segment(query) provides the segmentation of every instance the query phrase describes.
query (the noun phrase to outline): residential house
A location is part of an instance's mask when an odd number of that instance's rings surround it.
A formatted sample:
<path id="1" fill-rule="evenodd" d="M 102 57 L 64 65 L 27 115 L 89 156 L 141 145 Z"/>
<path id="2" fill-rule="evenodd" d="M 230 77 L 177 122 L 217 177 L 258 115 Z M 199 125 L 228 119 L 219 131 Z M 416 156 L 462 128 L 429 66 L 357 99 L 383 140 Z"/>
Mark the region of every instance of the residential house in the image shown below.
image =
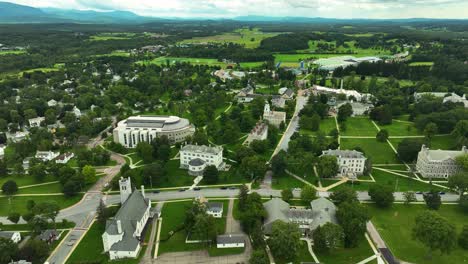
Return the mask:
<path id="1" fill-rule="evenodd" d="M 44 162 L 50 161 L 58 157 L 60 154 L 59 152 L 47 151 L 37 151 L 35 157 L 35 158 L 40 160 Z"/>
<path id="2" fill-rule="evenodd" d="M 265 122 L 261 121 L 260 120 L 250 132 L 244 144 L 248 145 L 249 144 L 253 141 L 256 140 L 266 140 L 268 136 L 268 126 Z"/>
<path id="3" fill-rule="evenodd" d="M 150 199 L 146 198 L 143 186 L 141 192 L 137 190 L 132 191 L 130 178 L 126 179 L 122 178 L 119 180 L 121 201 L 122 205 L 115 216 L 106 222 L 106 229 L 102 236 L 104 252 L 108 253 L 111 261 L 112 260 L 127 258 L 137 258 L 141 248 L 140 244 L 144 238 L 143 230 L 147 224 L 150 214 L 151 203 Z"/>
<path id="4" fill-rule="evenodd" d="M 337 157 L 337 161 L 339 168 L 338 175 L 354 178 L 358 176 L 358 175 L 362 175 L 365 169 L 365 165 L 367 158 L 362 154 L 364 153 L 354 150 L 330 150 L 332 149 L 323 151 L 321 156 L 326 156 L 328 155 Z"/>
<path id="5" fill-rule="evenodd" d="M 282 98 L 286 99 L 284 100 L 289 100 L 294 99 L 295 93 L 294 95 L 294 90 L 291 89 L 286 87 L 282 87 L 284 88 L 280 88 L 279 91 L 278 91 Z"/>
<path id="6" fill-rule="evenodd" d="M 287 124 L 286 123 L 286 112 L 276 111 L 272 111 L 270 108 L 270 106 L 267 102 L 264 107 L 263 118 L 264 120 L 268 121 L 268 123 L 277 127 L 279 127 L 281 123 Z"/>
<path id="7" fill-rule="evenodd" d="M 17 132 L 9 138 L 14 142 L 19 142 L 28 138 L 29 134 L 29 132 L 23 132 L 19 131 Z"/>
<path id="8" fill-rule="evenodd" d="M 40 127 L 43 122 L 45 121 L 45 117 L 35 117 L 37 118 L 32 118 L 28 120 L 29 126 L 31 128 L 36 127 Z"/>
<path id="9" fill-rule="evenodd" d="M 223 214 L 223 203 L 221 202 L 206 202 L 202 204 L 204 204 L 206 208 L 206 212 L 207 214 L 212 216 L 215 218 L 221 218 Z"/>
<path id="10" fill-rule="evenodd" d="M 59 231 L 51 229 L 47 229 L 42 232 L 41 233 L 37 238 L 40 240 L 49 244 L 53 243 L 55 241 L 59 240 L 61 235 L 61 231 Z"/>
<path id="11" fill-rule="evenodd" d="M 206 166 L 213 165 L 219 170 L 224 169 L 225 165 L 223 161 L 223 147 L 219 146 L 212 146 L 198 145 L 186 144 L 179 150 L 180 158 L 180 168 L 187 169 L 190 175 L 198 176 L 202 175 Z"/>
<path id="12" fill-rule="evenodd" d="M 454 93 L 451 93 L 451 95 L 444 97 L 443 102 L 444 103 L 450 102 L 455 103 L 461 103 L 466 108 L 468 108 L 468 100 L 466 99 L 466 95 L 460 96 Z"/>
<path id="13" fill-rule="evenodd" d="M 5 238 L 10 240 L 14 243 L 19 243 L 21 240 L 21 236 L 20 232 L 14 231 L 0 231 L 0 237 Z"/>
<path id="14" fill-rule="evenodd" d="M 72 110 L 72 111 L 77 118 L 80 118 L 82 115 L 81 110 L 75 106 L 74 107 Z"/>
<path id="15" fill-rule="evenodd" d="M 464 145 L 460 151 L 452 150 L 431 150 L 423 144 L 419 153 L 416 166 L 417 171 L 425 178 L 447 178 L 453 175 L 462 171 L 462 167 L 456 162 L 456 157 L 463 155 L 468 154 L 468 150 Z"/>
<path id="16" fill-rule="evenodd" d="M 56 100 L 52 99 L 48 101 L 47 104 L 49 107 L 53 107 L 57 106 L 58 102 Z"/>
<path id="17" fill-rule="evenodd" d="M 283 108 L 284 108 L 286 100 L 282 96 L 278 95 L 273 95 L 271 101 L 271 102 L 274 107 Z"/>
<path id="18" fill-rule="evenodd" d="M 55 161 L 58 164 L 65 164 L 69 162 L 74 156 L 74 153 L 72 152 L 68 152 L 64 153 L 58 156 Z"/>
<path id="19" fill-rule="evenodd" d="M 336 213 L 336 206 L 328 199 L 322 197 L 314 200 L 310 203 L 310 209 L 299 209 L 291 208 L 289 204 L 280 198 L 274 198 L 262 204 L 267 213 L 267 217 L 263 223 L 263 229 L 265 234 L 267 235 L 271 234 L 272 225 L 277 221 L 282 221 L 286 223 L 297 223 L 303 235 L 307 236 L 315 231 L 316 228 L 330 222 L 337 224 Z"/>
<path id="20" fill-rule="evenodd" d="M 223 235 L 218 235 L 216 239 L 217 244 L 217 248 L 241 248 L 245 247 L 245 235 L 241 234 L 225 234 Z"/>

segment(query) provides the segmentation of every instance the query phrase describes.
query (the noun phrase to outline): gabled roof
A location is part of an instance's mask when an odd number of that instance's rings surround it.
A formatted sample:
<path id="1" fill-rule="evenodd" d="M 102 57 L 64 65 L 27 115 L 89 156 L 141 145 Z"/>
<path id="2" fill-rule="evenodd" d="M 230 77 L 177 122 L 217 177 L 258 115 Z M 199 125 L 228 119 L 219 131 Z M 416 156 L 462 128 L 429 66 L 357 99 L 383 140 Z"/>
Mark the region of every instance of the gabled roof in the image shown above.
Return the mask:
<path id="1" fill-rule="evenodd" d="M 274 198 L 269 201 L 262 204 L 267 212 L 267 217 L 264 222 L 265 225 L 269 225 L 278 220 L 280 220 L 285 222 L 289 222 L 288 214 L 289 212 L 289 204 L 279 198 Z"/>
<path id="2" fill-rule="evenodd" d="M 224 235 L 218 235 L 216 241 L 217 239 L 217 244 L 236 244 L 245 243 L 245 236 L 242 234 L 226 234 Z"/>
<path id="3" fill-rule="evenodd" d="M 205 203 L 207 211 L 214 212 L 219 212 L 223 211 L 223 203 L 219 202 L 207 202 Z"/>
<path id="4" fill-rule="evenodd" d="M 338 222 L 336 218 L 336 206 L 329 200 L 325 198 L 321 197 L 319 198 L 314 200 L 310 203 L 313 214 L 313 220 L 310 227 L 313 231 L 314 230 L 318 227 L 330 222 L 335 224 Z"/>

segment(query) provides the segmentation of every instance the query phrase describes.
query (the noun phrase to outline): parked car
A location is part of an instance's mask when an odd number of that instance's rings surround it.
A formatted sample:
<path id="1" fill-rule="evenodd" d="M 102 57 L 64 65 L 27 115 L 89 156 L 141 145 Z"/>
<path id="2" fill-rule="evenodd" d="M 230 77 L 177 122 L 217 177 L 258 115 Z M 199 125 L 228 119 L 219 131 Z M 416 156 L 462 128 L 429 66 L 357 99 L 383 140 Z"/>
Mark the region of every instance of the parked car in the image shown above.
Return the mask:
<path id="1" fill-rule="evenodd" d="M 157 194 L 161 192 L 159 190 L 155 190 L 154 189 L 153 193 Z"/>
<path id="2" fill-rule="evenodd" d="M 187 190 L 184 188 L 181 189 L 179 189 L 179 192 L 183 192 Z"/>
<path id="3" fill-rule="evenodd" d="M 227 190 L 229 188 L 225 186 L 224 186 L 219 189 L 223 190 Z"/>
<path id="4" fill-rule="evenodd" d="M 197 191 L 201 190 L 201 188 L 200 187 L 196 187 L 192 190 Z"/>

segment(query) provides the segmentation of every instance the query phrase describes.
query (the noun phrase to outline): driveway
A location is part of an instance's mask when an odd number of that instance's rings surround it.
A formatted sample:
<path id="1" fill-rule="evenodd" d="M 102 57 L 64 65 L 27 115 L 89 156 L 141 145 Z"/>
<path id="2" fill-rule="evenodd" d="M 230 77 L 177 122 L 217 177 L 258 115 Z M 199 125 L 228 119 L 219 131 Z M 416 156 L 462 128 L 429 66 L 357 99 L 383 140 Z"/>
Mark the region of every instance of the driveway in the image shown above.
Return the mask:
<path id="1" fill-rule="evenodd" d="M 242 233 L 241 227 L 240 223 L 236 220 L 235 220 L 233 216 L 234 204 L 234 199 L 230 199 L 229 201 L 229 205 L 228 210 L 226 221 L 226 228 L 225 233 L 227 234 L 232 233 L 230 234 L 235 234 Z"/>

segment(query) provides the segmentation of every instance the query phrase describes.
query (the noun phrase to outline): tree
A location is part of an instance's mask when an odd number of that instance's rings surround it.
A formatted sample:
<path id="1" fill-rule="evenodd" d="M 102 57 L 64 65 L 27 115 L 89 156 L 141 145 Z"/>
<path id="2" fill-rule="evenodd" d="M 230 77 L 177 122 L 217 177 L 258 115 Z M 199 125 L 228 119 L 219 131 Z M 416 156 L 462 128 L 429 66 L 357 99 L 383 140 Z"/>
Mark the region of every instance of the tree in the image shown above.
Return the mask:
<path id="1" fill-rule="evenodd" d="M 304 185 L 301 191 L 301 200 L 306 203 L 308 204 L 313 200 L 316 198 L 316 191 L 314 187 L 310 185 L 306 184 L 307 185 Z"/>
<path id="2" fill-rule="evenodd" d="M 313 131 L 318 131 L 320 127 L 321 118 L 320 117 L 318 114 L 314 114 L 310 119 L 310 130 Z"/>
<path id="3" fill-rule="evenodd" d="M 344 235 L 343 228 L 340 226 L 329 222 L 322 226 L 317 227 L 313 234 L 314 248 L 319 252 L 324 253 L 328 253 L 343 246 L 344 240 Z"/>
<path id="4" fill-rule="evenodd" d="M 433 137 L 436 133 L 437 135 L 438 129 L 438 128 L 436 124 L 432 122 L 430 122 L 425 126 L 424 131 L 423 130 L 425 136 L 428 140 L 429 142 Z"/>
<path id="5" fill-rule="evenodd" d="M 139 156 L 140 157 L 141 157 L 144 163 L 150 163 L 153 159 L 153 148 L 150 143 L 145 142 L 141 142 L 137 144 L 136 149 L 135 149 Z"/>
<path id="6" fill-rule="evenodd" d="M 445 219 L 435 212 L 429 211 L 425 211 L 417 216 L 415 220 L 416 224 L 413 229 L 413 237 L 418 240 L 428 248 L 428 257 L 431 258 L 433 251 L 440 250 L 442 254 L 446 253 L 448 254 L 455 247 L 456 243 L 456 234 L 454 226 Z"/>
<path id="7" fill-rule="evenodd" d="M 418 139 L 414 139 L 406 138 L 408 139 L 403 139 L 399 144 L 397 150 L 399 156 L 403 161 L 407 162 L 411 162 L 415 160 L 416 159 L 419 152 L 423 143 Z"/>
<path id="8" fill-rule="evenodd" d="M 459 203 L 459 205 L 463 212 L 468 213 L 468 195 L 464 195 L 460 198 Z"/>
<path id="9" fill-rule="evenodd" d="M 204 173 L 203 171 L 203 176 L 207 183 L 210 184 L 214 184 L 218 182 L 219 178 L 219 173 L 217 168 L 213 165 L 210 165 L 206 167 Z"/>
<path id="10" fill-rule="evenodd" d="M 23 259 L 30 260 L 34 260 L 33 263 L 44 263 L 44 262 L 48 256 L 50 251 L 49 246 L 47 243 L 37 239 L 30 239 L 25 245 L 24 247 L 19 250 L 19 254 L 22 258 Z"/>
<path id="11" fill-rule="evenodd" d="M 337 119 L 340 122 L 344 122 L 349 117 L 353 114 L 353 110 L 351 104 L 347 103 L 342 105 L 341 105 L 338 110 Z"/>
<path id="12" fill-rule="evenodd" d="M 285 262 L 291 262 L 296 258 L 300 244 L 301 233 L 300 233 L 298 225 L 294 223 L 286 223 L 281 221 L 277 221 L 272 224 L 270 238 L 268 242 L 270 248 L 275 258 L 281 259 Z"/>
<path id="13" fill-rule="evenodd" d="M 466 250 L 468 249 L 468 225 L 465 224 L 463 227 L 462 231 L 459 236 L 458 241 L 459 246 Z"/>
<path id="14" fill-rule="evenodd" d="M 318 165 L 318 170 L 320 177 L 327 178 L 334 177 L 338 173 L 339 167 L 337 162 L 337 158 L 334 156 L 328 155 L 324 155 L 319 158 Z"/>
<path id="15" fill-rule="evenodd" d="M 404 200 L 404 204 L 407 205 L 408 205 L 413 202 L 417 201 L 416 198 L 416 197 L 415 193 L 411 191 L 408 191 L 403 193 Z"/>
<path id="16" fill-rule="evenodd" d="M 5 176 L 9 173 L 8 172 L 7 163 L 2 159 L 0 159 L 0 177 Z"/>
<path id="17" fill-rule="evenodd" d="M 79 181 L 73 179 L 69 179 L 63 186 L 63 192 L 65 196 L 70 197 L 74 196 L 81 190 L 81 186 Z"/>
<path id="18" fill-rule="evenodd" d="M 348 186 L 346 186 L 341 189 L 334 191 L 330 196 L 330 198 L 335 204 L 339 205 L 345 202 L 358 202 L 357 193 L 355 190 Z"/>
<path id="19" fill-rule="evenodd" d="M 274 156 L 273 157 L 271 161 L 271 167 L 274 174 L 277 175 L 283 173 L 284 171 L 287 167 L 286 154 L 284 150 L 282 150 L 279 152 Z"/>
<path id="20" fill-rule="evenodd" d="M 431 190 L 431 191 L 424 194 L 423 193 L 423 197 L 425 201 L 428 208 L 433 210 L 437 210 L 440 208 L 441 204 L 441 198 L 440 194 L 436 191 L 435 190 Z"/>
<path id="21" fill-rule="evenodd" d="M 281 195 L 282 199 L 286 202 L 288 202 L 293 198 L 293 194 L 291 189 L 285 189 L 281 191 Z"/>
<path id="22" fill-rule="evenodd" d="M 43 182 L 47 174 L 46 173 L 46 167 L 44 164 L 40 163 L 34 165 L 29 168 L 29 174 L 35 177 L 38 182 Z"/>
<path id="23" fill-rule="evenodd" d="M 268 256 L 265 252 L 264 250 L 260 249 L 253 251 L 253 252 L 249 260 L 249 264 L 269 264 L 270 262 Z"/>
<path id="24" fill-rule="evenodd" d="M 0 237 L 0 263 L 10 263 L 13 258 L 18 254 L 18 245 L 11 240 L 6 238 Z"/>
<path id="25" fill-rule="evenodd" d="M 448 180 L 448 186 L 459 194 L 460 198 L 460 200 L 464 193 L 468 191 L 468 173 L 464 171 L 457 174 L 450 176 Z"/>
<path id="26" fill-rule="evenodd" d="M 19 222 L 20 218 L 21 217 L 19 213 L 15 212 L 10 212 L 7 218 L 7 219 L 15 224 L 17 224 Z"/>
<path id="27" fill-rule="evenodd" d="M 242 184 L 239 191 L 238 200 L 238 206 L 241 211 L 245 210 L 245 209 L 247 205 L 246 203 L 247 203 L 249 189 L 248 188 L 245 184 Z"/>
<path id="28" fill-rule="evenodd" d="M 266 167 L 265 162 L 261 157 L 257 156 L 251 156 L 249 157 L 244 157 L 242 161 L 240 166 L 241 170 L 246 176 L 250 176 L 251 179 L 255 179 L 257 177 L 263 177 L 264 174 L 267 168 Z"/>
<path id="29" fill-rule="evenodd" d="M 7 180 L 2 186 L 2 190 L 4 194 L 9 196 L 14 194 L 18 191 L 18 187 L 15 181 L 11 180 Z"/>
<path id="30" fill-rule="evenodd" d="M 201 213 L 196 215 L 194 225 L 193 225 L 191 230 L 190 230 L 192 238 L 199 240 L 205 241 L 209 243 L 215 239 L 217 234 L 216 225 L 216 223 L 213 216 L 209 215 L 205 213 Z"/>
<path id="31" fill-rule="evenodd" d="M 394 201 L 394 197 L 392 188 L 386 185 L 377 184 L 373 184 L 369 189 L 368 193 L 371 198 L 371 200 L 375 202 L 377 206 L 382 208 L 386 208 L 392 205 Z"/>
<path id="32" fill-rule="evenodd" d="M 466 120 L 460 120 L 455 126 L 454 131 L 453 129 L 452 133 L 456 138 L 457 146 L 460 147 L 464 146 L 468 146 L 468 121 Z"/>
<path id="33" fill-rule="evenodd" d="M 344 202 L 338 206 L 338 210 L 336 215 L 339 223 L 342 227 L 345 235 L 345 247 L 350 248 L 356 247 L 360 239 L 362 239 L 366 230 L 366 224 L 370 219 L 370 217 L 367 208 L 363 206 L 357 202 Z"/>
<path id="34" fill-rule="evenodd" d="M 95 180 L 96 174 L 96 170 L 93 166 L 89 165 L 85 165 L 82 170 L 81 172 L 84 178 L 86 184 L 90 184 L 94 182 Z"/>
<path id="35" fill-rule="evenodd" d="M 379 131 L 376 135 L 376 137 L 377 141 L 382 142 L 386 142 L 389 136 L 389 134 L 387 130 L 383 129 Z"/>
<path id="36" fill-rule="evenodd" d="M 463 154 L 465 155 L 461 155 L 457 157 L 456 158 L 456 162 L 461 166 L 462 166 L 465 171 L 468 171 L 468 154 Z"/>
<path id="37" fill-rule="evenodd" d="M 97 220 L 99 224 L 105 225 L 106 222 L 108 218 L 109 217 L 108 212 L 103 200 L 101 199 L 96 211 L 97 215 Z"/>

